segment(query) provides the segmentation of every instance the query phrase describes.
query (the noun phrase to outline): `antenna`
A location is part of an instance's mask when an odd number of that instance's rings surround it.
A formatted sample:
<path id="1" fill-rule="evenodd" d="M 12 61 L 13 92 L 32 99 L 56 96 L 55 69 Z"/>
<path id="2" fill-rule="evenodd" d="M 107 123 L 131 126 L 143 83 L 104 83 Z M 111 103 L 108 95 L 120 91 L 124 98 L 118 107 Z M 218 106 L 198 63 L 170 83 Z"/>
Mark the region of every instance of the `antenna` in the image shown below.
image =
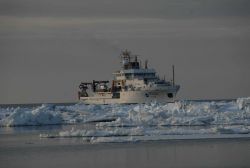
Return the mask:
<path id="1" fill-rule="evenodd" d="M 148 69 L 148 60 L 145 60 L 145 69 Z"/>
<path id="2" fill-rule="evenodd" d="M 137 62 L 137 55 L 135 55 L 135 62 Z"/>
<path id="3" fill-rule="evenodd" d="M 175 68 L 173 64 L 172 66 L 173 77 L 172 82 L 173 80 L 173 85 L 175 85 L 175 72 L 174 69 L 175 71 L 174 67 Z"/>

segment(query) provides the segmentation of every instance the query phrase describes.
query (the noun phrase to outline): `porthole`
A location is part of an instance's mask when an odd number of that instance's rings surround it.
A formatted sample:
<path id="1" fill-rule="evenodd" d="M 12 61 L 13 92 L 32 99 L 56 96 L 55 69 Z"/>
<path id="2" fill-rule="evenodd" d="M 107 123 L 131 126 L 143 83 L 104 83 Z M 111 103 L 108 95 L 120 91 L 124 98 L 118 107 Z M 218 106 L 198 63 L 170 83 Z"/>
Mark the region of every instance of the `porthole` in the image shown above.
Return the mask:
<path id="1" fill-rule="evenodd" d="M 173 98 L 173 93 L 169 93 L 167 94 L 169 98 Z"/>

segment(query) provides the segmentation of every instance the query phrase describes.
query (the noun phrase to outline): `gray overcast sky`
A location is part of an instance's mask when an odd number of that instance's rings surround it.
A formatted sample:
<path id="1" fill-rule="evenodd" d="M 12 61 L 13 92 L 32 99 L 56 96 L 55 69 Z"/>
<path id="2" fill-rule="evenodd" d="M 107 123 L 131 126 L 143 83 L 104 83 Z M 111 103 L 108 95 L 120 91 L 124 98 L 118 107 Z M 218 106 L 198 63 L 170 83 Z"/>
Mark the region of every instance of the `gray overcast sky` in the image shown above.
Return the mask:
<path id="1" fill-rule="evenodd" d="M 148 58 L 150 66 L 155 68 L 160 76 L 171 78 L 171 65 L 176 64 L 176 82 L 182 86 L 178 95 L 179 99 L 199 99 L 232 98 L 250 96 L 250 0 L 244 0 L 107 0 L 0 0 L 0 104 L 9 103 L 63 102 L 77 101 L 76 94 L 80 81 L 112 79 L 112 72 L 119 69 L 119 55 L 122 50 L 127 48 L 136 54 L 140 55 L 143 60 Z"/>

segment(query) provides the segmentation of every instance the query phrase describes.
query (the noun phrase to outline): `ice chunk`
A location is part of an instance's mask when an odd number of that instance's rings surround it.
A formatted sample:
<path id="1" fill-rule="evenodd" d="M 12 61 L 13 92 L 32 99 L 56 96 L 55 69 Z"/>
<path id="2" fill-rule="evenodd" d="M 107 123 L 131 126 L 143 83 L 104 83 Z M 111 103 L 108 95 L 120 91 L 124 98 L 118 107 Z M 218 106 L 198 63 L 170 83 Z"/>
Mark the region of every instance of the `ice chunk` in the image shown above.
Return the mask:
<path id="1" fill-rule="evenodd" d="M 1 121 L 1 125 L 9 126 L 13 126 L 32 125 L 45 125 L 56 124 L 60 124 L 62 123 L 62 119 L 61 115 L 57 112 L 54 111 L 54 106 L 50 105 L 43 105 L 35 109 L 23 108 L 17 107 L 19 108 L 14 109 L 13 113 L 12 113 L 7 117 L 2 120 Z"/>
<path id="2" fill-rule="evenodd" d="M 248 98 L 238 98 L 236 102 L 239 108 L 239 109 L 243 109 L 247 107 L 249 108 L 250 106 L 250 97 L 246 97 Z"/>
<path id="3" fill-rule="evenodd" d="M 224 127 L 220 127 L 216 128 L 217 132 L 221 133 L 222 134 L 246 134 L 250 133 L 250 131 L 247 127 L 243 126 L 226 126 Z"/>
<path id="4" fill-rule="evenodd" d="M 78 104 L 66 106 L 44 105 L 33 108 L 0 108 L 0 125 L 3 126 L 39 125 L 56 124 L 71 124 L 95 122 L 97 127 L 126 127 L 149 126 L 172 126 L 177 125 L 181 126 L 186 125 L 192 126 L 197 125 L 209 126 L 210 125 L 250 125 L 250 108 L 249 104 L 250 98 L 240 98 L 235 101 L 179 101 L 174 103 L 160 104 L 156 102 L 148 104 L 124 105 L 115 104 L 111 105 L 90 105 Z"/>
<path id="5" fill-rule="evenodd" d="M 92 143 L 132 143 L 130 142 L 134 143 L 139 141 L 139 139 L 134 137 L 135 136 L 130 136 L 126 137 L 103 137 L 91 138 L 89 141 Z"/>
<path id="6" fill-rule="evenodd" d="M 62 131 L 57 134 L 40 134 L 40 137 L 45 138 L 65 137 L 101 137 L 120 136 L 140 136 L 144 135 L 144 129 L 140 127 L 135 127 L 137 128 L 122 128 L 104 129 L 94 130 L 88 129 L 90 130 L 84 129 L 83 130 L 79 129 L 75 130 L 74 128 L 68 131 Z"/>

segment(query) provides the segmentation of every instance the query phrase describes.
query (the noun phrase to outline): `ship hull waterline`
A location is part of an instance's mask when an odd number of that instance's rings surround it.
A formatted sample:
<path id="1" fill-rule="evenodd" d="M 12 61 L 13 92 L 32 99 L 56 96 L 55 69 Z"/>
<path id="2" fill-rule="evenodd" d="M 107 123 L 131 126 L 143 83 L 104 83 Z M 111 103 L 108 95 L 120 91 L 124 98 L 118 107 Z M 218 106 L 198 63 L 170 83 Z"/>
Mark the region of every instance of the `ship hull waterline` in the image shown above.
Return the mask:
<path id="1" fill-rule="evenodd" d="M 169 98 L 168 93 L 161 91 L 150 91 L 152 92 L 146 91 L 127 91 L 125 92 L 120 92 L 120 98 L 113 98 L 111 93 L 106 93 L 102 92 L 98 93 L 98 95 L 87 97 L 80 97 L 80 102 L 84 103 L 85 104 L 142 104 L 154 102 L 163 103 L 171 103 L 175 102 L 176 98 L 175 97 L 175 93 L 173 93 L 173 97 Z"/>

